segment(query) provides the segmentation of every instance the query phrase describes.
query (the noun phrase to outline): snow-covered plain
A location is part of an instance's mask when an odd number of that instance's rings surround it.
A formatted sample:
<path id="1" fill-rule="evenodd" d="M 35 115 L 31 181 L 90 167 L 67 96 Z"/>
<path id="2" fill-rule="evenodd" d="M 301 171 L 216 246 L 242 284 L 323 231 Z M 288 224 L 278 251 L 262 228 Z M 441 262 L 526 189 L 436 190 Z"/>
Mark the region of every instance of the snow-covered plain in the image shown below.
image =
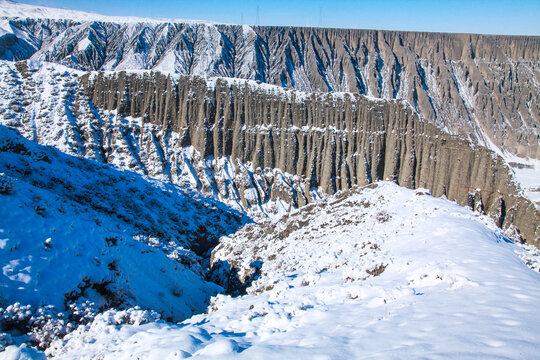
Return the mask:
<path id="1" fill-rule="evenodd" d="M 537 301 L 540 295 L 540 279 L 538 258 L 506 239 L 490 219 L 442 199 L 433 198 L 425 191 L 412 191 L 384 182 L 337 195 L 293 213 L 282 221 L 251 225 L 222 240 L 213 257 L 213 263 L 230 264 L 239 269 L 240 278 L 250 273 L 253 281 L 246 295 L 234 298 L 223 295 L 214 297 L 207 314 L 197 315 L 179 324 L 153 322 L 141 325 L 113 325 L 103 315 L 54 343 L 46 353 L 56 358 L 145 359 L 215 358 L 278 359 L 345 359 L 354 358 L 387 359 L 391 358 L 528 359 L 538 358 L 540 319 Z M 9 351 L 16 353 L 15 347 L 8 347 Z"/>

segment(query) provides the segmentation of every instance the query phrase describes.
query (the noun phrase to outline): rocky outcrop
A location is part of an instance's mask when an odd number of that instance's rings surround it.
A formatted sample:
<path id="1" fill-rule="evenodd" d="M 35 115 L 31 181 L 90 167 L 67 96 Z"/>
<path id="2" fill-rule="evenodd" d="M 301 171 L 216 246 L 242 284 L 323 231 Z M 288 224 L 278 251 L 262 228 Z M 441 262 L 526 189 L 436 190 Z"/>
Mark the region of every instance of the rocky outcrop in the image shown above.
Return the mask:
<path id="1" fill-rule="evenodd" d="M 91 21 L 11 18 L 8 22 L 14 33 L 0 36 L 0 59 L 20 60 L 29 58 L 59 63 L 80 70 L 119 70 L 156 69 L 184 75 L 218 76 L 248 79 L 304 91 L 346 91 L 383 99 L 406 99 L 424 119 L 451 134 L 459 135 L 477 144 L 499 147 L 519 155 L 540 158 L 539 134 L 540 110 L 540 37 L 501 36 L 387 31 L 283 27 L 260 27 L 166 22 L 113 22 L 102 19 Z"/>
<path id="2" fill-rule="evenodd" d="M 266 88 L 248 82 L 219 79 L 210 85 L 205 79 L 196 77 L 180 77 L 173 79 L 169 76 L 157 73 L 134 74 L 124 73 L 109 75 L 100 73 L 86 76 L 80 81 L 87 97 L 99 108 L 110 110 L 116 109 L 125 116 L 142 117 L 144 121 L 178 132 L 182 146 L 193 146 L 205 158 L 216 159 L 226 157 L 247 165 L 271 186 L 277 181 L 265 177 L 269 169 L 277 168 L 297 178 L 282 191 L 265 191 L 265 186 L 251 186 L 256 178 L 248 177 L 247 184 L 237 184 L 244 204 L 248 203 L 245 190 L 249 188 L 250 199 L 284 199 L 297 205 L 302 205 L 312 200 L 313 193 L 319 191 L 330 194 L 342 189 L 386 179 L 411 188 L 423 187 L 431 189 L 435 196 L 445 196 L 463 205 L 469 205 L 492 216 L 503 227 L 508 228 L 513 224 L 525 239 L 534 242 L 540 237 L 540 212 L 527 200 L 519 196 L 508 169 L 503 160 L 487 149 L 443 132 L 433 125 L 420 119 L 414 110 L 406 103 L 398 101 L 375 101 L 355 94 L 305 93 L 284 90 L 278 87 Z"/>

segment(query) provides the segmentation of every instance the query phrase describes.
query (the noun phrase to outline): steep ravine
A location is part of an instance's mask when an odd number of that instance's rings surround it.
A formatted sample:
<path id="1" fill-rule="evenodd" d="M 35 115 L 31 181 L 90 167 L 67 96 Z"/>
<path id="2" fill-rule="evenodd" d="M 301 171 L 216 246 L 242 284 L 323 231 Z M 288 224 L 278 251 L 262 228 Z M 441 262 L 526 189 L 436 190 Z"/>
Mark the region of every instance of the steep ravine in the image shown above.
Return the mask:
<path id="1" fill-rule="evenodd" d="M 243 204 L 280 198 L 299 206 L 312 201 L 312 190 L 318 188 L 328 195 L 356 184 L 363 185 L 372 181 L 388 179 L 410 188 L 426 187 L 436 196 L 445 196 L 463 205 L 470 205 L 493 216 L 504 228 L 514 224 L 528 241 L 534 242 L 540 237 L 540 213 L 529 201 L 518 195 L 510 174 L 503 160 L 489 150 L 443 132 L 431 124 L 421 120 L 407 104 L 399 101 L 374 101 L 362 96 L 350 94 L 306 93 L 261 87 L 254 83 L 218 79 L 209 86 L 208 81 L 197 77 L 179 77 L 173 81 L 168 76 L 157 73 L 104 75 L 100 73 L 84 77 L 81 82 L 86 94 L 98 108 L 117 110 L 125 116 L 142 117 L 145 121 L 168 128 L 180 134 L 182 146 L 191 145 L 205 157 L 217 159 L 227 157 L 249 165 L 254 172 L 264 173 L 270 169 L 280 169 L 286 173 L 299 176 L 297 185 L 288 187 L 286 191 L 264 191 L 264 187 L 251 186 L 252 179 L 246 184 L 237 184 Z M 271 186 L 272 179 L 265 178 Z"/>

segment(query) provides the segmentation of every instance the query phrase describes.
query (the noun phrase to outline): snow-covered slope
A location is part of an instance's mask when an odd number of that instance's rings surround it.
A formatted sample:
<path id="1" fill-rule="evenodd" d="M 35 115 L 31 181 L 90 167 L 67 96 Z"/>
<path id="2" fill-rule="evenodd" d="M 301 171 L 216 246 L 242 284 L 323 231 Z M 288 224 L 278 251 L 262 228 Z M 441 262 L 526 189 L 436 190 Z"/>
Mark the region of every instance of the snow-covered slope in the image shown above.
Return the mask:
<path id="1" fill-rule="evenodd" d="M 376 359 L 403 358 L 532 359 L 538 357 L 540 316 L 537 304 L 540 293 L 539 259 L 526 253 L 524 249 L 508 241 L 489 219 L 444 200 L 433 198 L 424 191 L 407 190 L 390 183 L 377 183 L 371 186 L 340 194 L 316 205 L 309 205 L 280 222 L 249 226 L 222 241 L 222 245 L 213 252 L 214 263 L 229 264 L 241 269 L 240 275 L 253 271 L 255 280 L 244 296 L 233 298 L 221 295 L 213 300 L 209 313 L 196 316 L 177 325 L 160 322 L 136 326 L 112 326 L 102 317 L 56 342 L 48 353 L 58 358 L 148 359 L 213 358 L 280 359 L 289 358 Z"/>
<path id="2" fill-rule="evenodd" d="M 89 160 L 66 155 L 55 149 L 44 147 L 23 138 L 12 130 L 0 126 L 0 247 L 0 261 L 2 265 L 0 299 L 2 306 L 16 302 L 37 306 L 54 305 L 60 312 L 71 302 L 84 298 L 95 302 L 98 307 L 139 306 L 160 312 L 164 317 L 179 320 L 204 310 L 210 296 L 221 290 L 216 285 L 205 281 L 203 260 L 194 251 L 201 255 L 215 244 L 221 235 L 232 233 L 246 221 L 243 216 L 212 200 L 204 200 L 182 189 Z"/>

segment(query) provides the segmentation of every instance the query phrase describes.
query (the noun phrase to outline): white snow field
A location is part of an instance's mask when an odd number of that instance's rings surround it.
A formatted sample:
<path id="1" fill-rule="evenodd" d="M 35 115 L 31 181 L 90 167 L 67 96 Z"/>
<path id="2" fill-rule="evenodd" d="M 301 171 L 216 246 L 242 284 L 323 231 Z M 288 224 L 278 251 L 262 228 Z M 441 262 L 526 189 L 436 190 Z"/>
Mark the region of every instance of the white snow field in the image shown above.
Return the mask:
<path id="1" fill-rule="evenodd" d="M 222 239 L 212 258 L 214 264 L 220 263 L 225 274 L 227 263 L 238 269 L 240 277 L 254 280 L 244 296 L 236 297 L 219 295 L 213 299 L 207 314 L 201 314 L 177 324 L 160 321 L 137 325 L 115 325 L 110 312 L 97 316 L 94 321 L 53 342 L 45 354 L 60 359 L 181 359 L 185 358 L 220 359 L 538 359 L 540 344 L 540 311 L 537 305 L 540 294 L 540 279 L 538 257 L 506 239 L 489 218 L 442 199 L 431 197 L 427 191 L 403 189 L 391 183 L 382 182 L 336 195 L 294 212 L 280 222 L 246 225 L 242 230 Z M 10 345 L 0 358 L 6 359 L 31 350 Z"/>

